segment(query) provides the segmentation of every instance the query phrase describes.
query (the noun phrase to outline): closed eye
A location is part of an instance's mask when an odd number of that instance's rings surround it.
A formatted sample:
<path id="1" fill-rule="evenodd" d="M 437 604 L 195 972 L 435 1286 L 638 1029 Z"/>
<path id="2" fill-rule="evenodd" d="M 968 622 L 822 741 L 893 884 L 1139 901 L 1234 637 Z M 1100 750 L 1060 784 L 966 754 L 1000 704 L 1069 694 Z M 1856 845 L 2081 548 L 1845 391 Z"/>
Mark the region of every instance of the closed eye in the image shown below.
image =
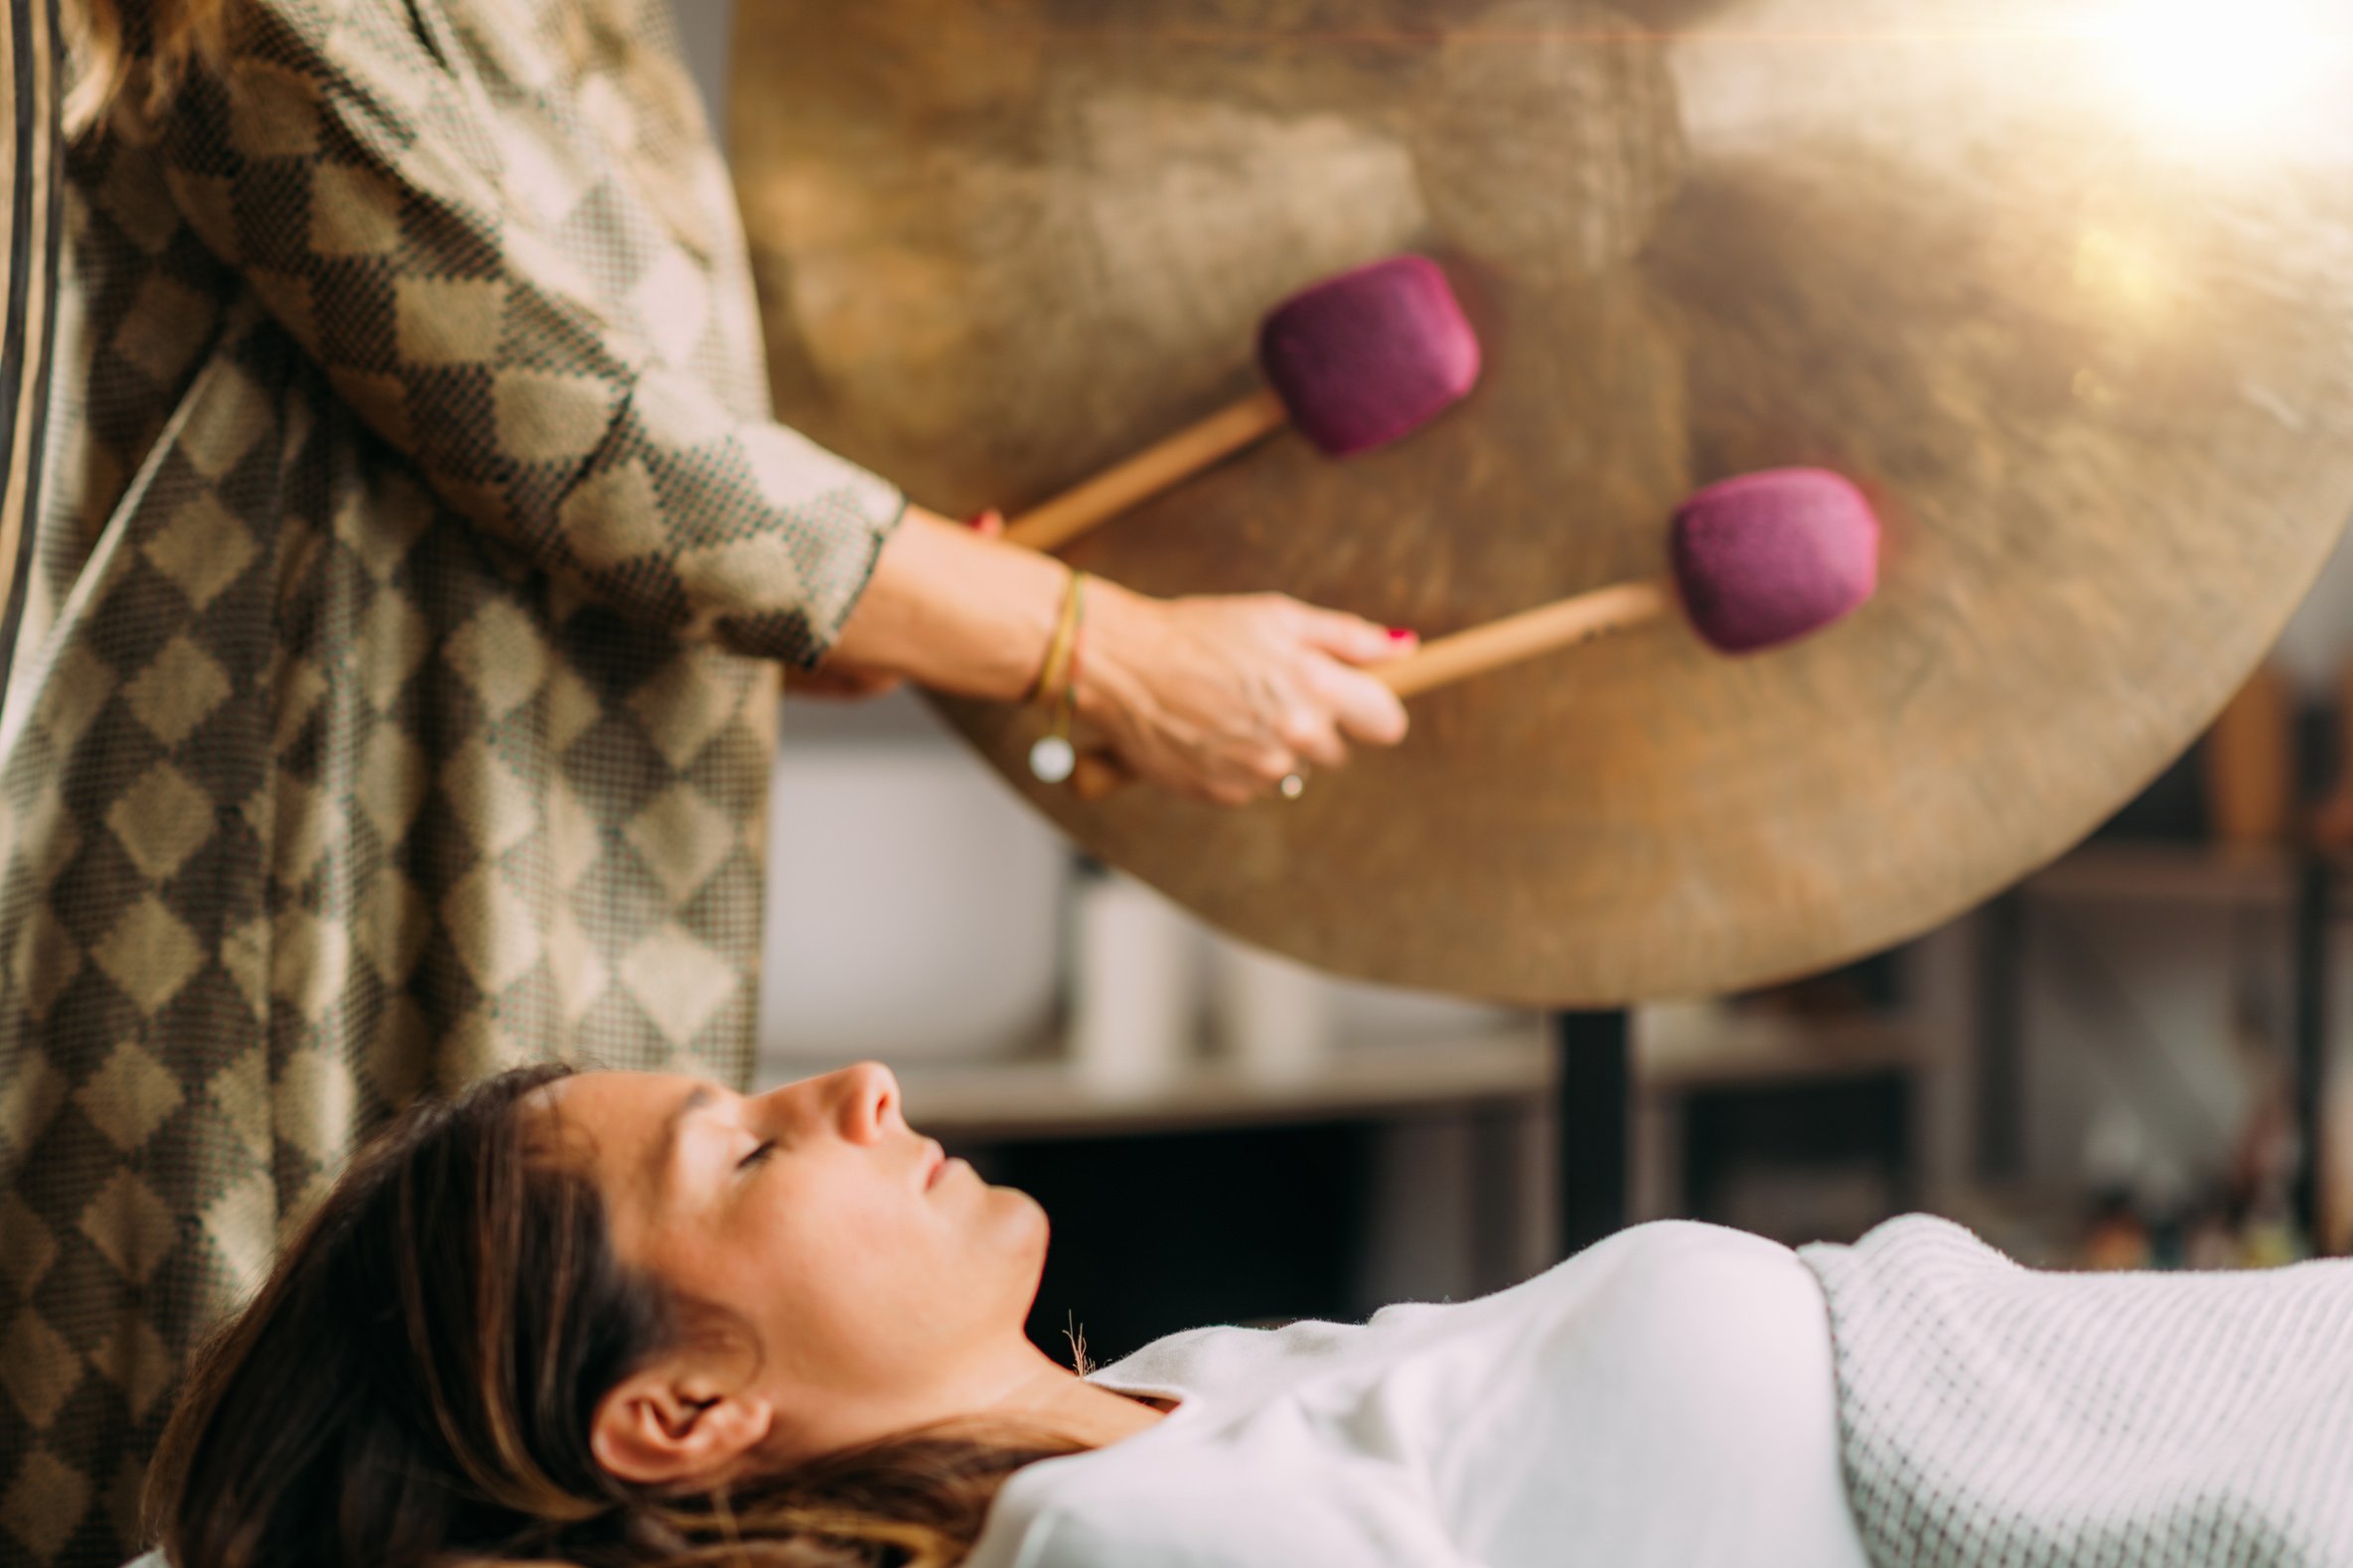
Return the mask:
<path id="1" fill-rule="evenodd" d="M 759 1144 L 738 1163 L 738 1170 L 751 1169 L 764 1162 L 778 1147 L 776 1140 L 765 1140 Z"/>

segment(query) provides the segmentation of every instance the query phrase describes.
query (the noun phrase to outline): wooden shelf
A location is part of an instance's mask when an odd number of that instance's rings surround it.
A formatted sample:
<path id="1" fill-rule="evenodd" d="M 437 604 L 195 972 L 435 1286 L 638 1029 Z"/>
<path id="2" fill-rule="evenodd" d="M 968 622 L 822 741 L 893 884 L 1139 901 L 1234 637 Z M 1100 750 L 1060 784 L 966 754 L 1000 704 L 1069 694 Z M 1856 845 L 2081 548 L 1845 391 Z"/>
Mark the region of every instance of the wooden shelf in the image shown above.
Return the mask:
<path id="1" fill-rule="evenodd" d="M 1473 1106 L 1534 1106 L 1548 1102 L 1555 1080 L 1554 1047 L 1545 1028 L 1533 1021 L 1528 1027 L 1427 1041 L 1339 1047 L 1294 1076 L 1265 1076 L 1230 1061 L 1194 1060 L 1153 1080 L 1103 1083 L 1059 1058 L 906 1069 L 900 1072 L 908 1118 L 919 1130 L 948 1139 L 1049 1139 L 1305 1123 L 1325 1120 L 1401 1118 Z M 1641 1092 L 1672 1092 L 1709 1086 L 1838 1075 L 1917 1066 L 1921 1059 L 1917 1034 L 1899 1017 L 1808 1018 L 1783 1015 L 1649 1008 L 1637 1015 L 1634 1067 Z"/>
<path id="2" fill-rule="evenodd" d="M 2286 848 L 2233 848 L 2215 845 L 2100 841 L 2086 844 L 2023 880 L 2018 891 L 2034 899 L 2088 902 L 2141 902 L 2238 907 L 2287 907 L 2294 897 L 2295 859 Z"/>
<path id="3" fill-rule="evenodd" d="M 1024 1061 L 946 1068 L 911 1068 L 900 1074 L 909 1121 L 921 1131 L 949 1139 L 1032 1139 L 1140 1133 L 1373 1117 L 1409 1117 L 1437 1109 L 1482 1104 L 1536 1104 L 1549 1095 L 1553 1078 L 1552 1051 L 1540 1027 L 1413 1043 L 1338 1047 L 1296 1076 L 1265 1077 L 1225 1060 L 1189 1061 L 1164 1078 L 1116 1085 L 1091 1079 L 1066 1061 Z"/>
<path id="4" fill-rule="evenodd" d="M 1900 1015 L 1810 1016 L 1679 1005 L 1640 1011 L 1635 1040 L 1635 1075 L 1641 1091 L 1670 1093 L 1718 1086 L 1847 1075 L 1920 1067 L 1924 1059 L 1920 1032 Z"/>

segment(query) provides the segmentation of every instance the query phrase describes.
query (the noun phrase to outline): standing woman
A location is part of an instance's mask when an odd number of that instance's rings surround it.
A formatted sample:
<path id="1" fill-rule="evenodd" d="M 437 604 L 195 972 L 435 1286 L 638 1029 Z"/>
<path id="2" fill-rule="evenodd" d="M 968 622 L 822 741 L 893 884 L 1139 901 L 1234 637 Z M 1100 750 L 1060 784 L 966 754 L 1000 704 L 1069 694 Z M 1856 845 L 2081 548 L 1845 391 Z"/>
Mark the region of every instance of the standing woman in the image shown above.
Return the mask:
<path id="1" fill-rule="evenodd" d="M 658 0 L 66 0 L 74 49 L 56 383 L 20 639 L 0 716 L 0 1564 L 114 1565 L 127 1554 L 140 1476 L 192 1341 L 263 1278 L 275 1241 L 368 1130 L 419 1091 L 555 1052 L 745 1079 L 751 1053 L 766 784 L 780 664 L 818 668 L 853 689 L 898 675 L 966 695 L 1018 700 L 1055 666 L 1083 586 L 1066 568 L 908 507 L 896 489 L 771 422 L 744 246 L 727 180 Z M 1395 698 L 1359 668 L 1400 648 L 1381 627 L 1270 598 L 1162 602 L 1086 584 L 1077 704 L 1139 774 L 1228 802 L 1404 730 Z"/>

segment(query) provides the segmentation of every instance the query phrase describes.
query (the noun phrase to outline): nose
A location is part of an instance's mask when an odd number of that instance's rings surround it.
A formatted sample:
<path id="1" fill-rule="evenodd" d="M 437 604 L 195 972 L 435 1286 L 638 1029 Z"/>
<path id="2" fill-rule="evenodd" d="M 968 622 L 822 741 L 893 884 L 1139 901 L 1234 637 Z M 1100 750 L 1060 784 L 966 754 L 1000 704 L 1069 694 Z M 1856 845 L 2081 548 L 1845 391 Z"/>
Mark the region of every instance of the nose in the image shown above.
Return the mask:
<path id="1" fill-rule="evenodd" d="M 827 1076 L 826 1083 L 830 1092 L 832 1115 L 840 1135 L 849 1142 L 864 1144 L 878 1143 L 888 1131 L 904 1125 L 898 1081 L 888 1068 L 875 1062 L 851 1066 Z"/>
<path id="2" fill-rule="evenodd" d="M 864 1063 L 819 1075 L 795 1080 L 768 1091 L 756 1100 L 763 1116 L 801 1136 L 828 1130 L 850 1142 L 869 1145 L 880 1142 L 888 1132 L 905 1127 L 898 1082 L 888 1068 L 876 1063 Z"/>

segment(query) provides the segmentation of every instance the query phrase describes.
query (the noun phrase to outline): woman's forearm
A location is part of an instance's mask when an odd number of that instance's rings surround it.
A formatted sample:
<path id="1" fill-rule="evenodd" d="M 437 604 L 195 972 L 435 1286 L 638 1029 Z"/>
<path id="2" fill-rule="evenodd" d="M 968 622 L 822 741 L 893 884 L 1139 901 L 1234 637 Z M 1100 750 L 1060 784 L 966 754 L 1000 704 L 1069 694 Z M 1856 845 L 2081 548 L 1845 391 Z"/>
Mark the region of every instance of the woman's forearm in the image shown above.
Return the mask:
<path id="1" fill-rule="evenodd" d="M 1059 619 L 1070 578 L 1069 568 L 1048 556 L 990 539 L 913 505 L 879 557 L 872 577 L 834 645 L 831 656 L 847 663 L 903 676 L 936 690 L 984 699 L 1015 700 L 1030 692 Z"/>

